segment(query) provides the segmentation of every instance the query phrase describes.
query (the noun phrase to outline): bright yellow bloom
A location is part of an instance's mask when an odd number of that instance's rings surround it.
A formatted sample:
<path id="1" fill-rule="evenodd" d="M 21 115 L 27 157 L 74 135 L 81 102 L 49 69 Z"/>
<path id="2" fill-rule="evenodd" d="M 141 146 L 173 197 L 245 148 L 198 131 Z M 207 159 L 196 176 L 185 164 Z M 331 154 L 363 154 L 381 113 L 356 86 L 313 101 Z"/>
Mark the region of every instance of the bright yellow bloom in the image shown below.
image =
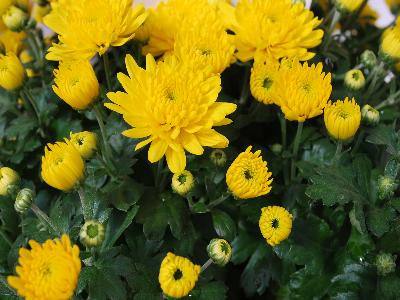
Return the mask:
<path id="1" fill-rule="evenodd" d="M 251 71 L 250 84 L 250 89 L 253 96 L 256 100 L 265 104 L 271 104 L 276 103 L 276 96 L 275 91 L 277 83 L 276 82 L 279 77 L 279 63 L 272 59 L 271 60 L 255 61 Z"/>
<path id="2" fill-rule="evenodd" d="M 271 189 L 271 184 L 273 180 L 271 177 L 272 173 L 268 171 L 267 162 L 262 159 L 260 150 L 258 150 L 254 153 L 251 152 L 252 146 L 249 146 L 245 152 L 240 153 L 238 157 L 233 162 L 227 171 L 226 176 L 226 182 L 229 189 L 236 198 L 243 199 L 255 198 L 269 193 Z"/>
<path id="3" fill-rule="evenodd" d="M 10 30 L 15 31 L 22 31 L 25 26 L 27 22 L 29 17 L 27 13 L 18 7 L 13 5 L 11 5 L 2 16 L 2 19 L 4 23 Z"/>
<path id="4" fill-rule="evenodd" d="M 52 10 L 48 15 L 43 18 L 44 24 L 59 35 L 59 43 L 52 46 L 46 56 L 47 60 L 62 60 L 91 59 L 97 52 L 101 55 L 105 53 L 110 46 L 121 46 L 133 38 L 138 27 L 143 23 L 147 15 L 142 4 L 132 8 L 133 0 L 82 0 L 78 1 L 68 0 L 52 3 Z"/>
<path id="5" fill-rule="evenodd" d="M 318 18 L 314 18 L 314 14 L 300 3 L 292 4 L 291 0 L 240 0 L 235 8 L 229 5 L 221 6 L 225 12 L 225 15 L 231 15 L 231 29 L 236 35 L 237 58 L 244 62 L 258 58 L 262 60 L 265 56 L 271 56 L 276 59 L 284 57 L 293 57 L 297 56 L 300 60 L 307 60 L 312 58 L 315 54 L 307 51 L 311 48 L 318 46 L 321 42 L 324 32 L 320 29 L 316 29 L 321 22 Z"/>
<path id="6" fill-rule="evenodd" d="M 361 70 L 357 69 L 352 69 L 354 70 L 349 70 L 345 75 L 344 82 L 346 87 L 351 90 L 357 91 L 363 88 L 365 84 L 365 79 L 364 75 Z"/>
<path id="7" fill-rule="evenodd" d="M 18 55 L 23 45 L 23 41 L 26 37 L 26 36 L 25 32 L 14 32 L 8 29 L 4 31 L 0 31 L 0 53 L 2 48 L 3 49 L 5 53 L 12 52 Z"/>
<path id="8" fill-rule="evenodd" d="M 74 133 L 70 133 L 70 139 L 75 148 L 76 148 L 82 157 L 82 158 L 87 159 L 91 158 L 97 149 L 97 137 L 95 133 L 87 131 L 83 131 L 83 132 Z"/>
<path id="9" fill-rule="evenodd" d="M 52 86 L 54 91 L 59 97 L 73 108 L 79 110 L 84 110 L 98 98 L 100 87 L 96 75 L 90 62 L 77 60 L 76 61 L 62 62 L 60 63 L 59 68 L 54 70 L 55 80 L 54 78 L 55 85 Z"/>
<path id="10" fill-rule="evenodd" d="M 70 141 L 66 140 L 65 142 L 58 142 L 54 144 L 48 144 L 45 148 L 45 153 L 42 157 L 42 169 L 41 174 L 44 181 L 51 186 L 63 191 L 69 191 L 75 187 L 84 176 L 84 162 L 81 156 L 74 146 Z"/>
<path id="11" fill-rule="evenodd" d="M 381 40 L 380 48 L 380 52 L 386 57 L 393 61 L 398 62 L 400 59 L 400 23 L 398 18 L 396 21 L 396 25 L 393 27 L 388 28 L 383 32 Z"/>
<path id="12" fill-rule="evenodd" d="M 269 206 L 263 208 L 259 221 L 259 225 L 261 232 L 263 236 L 266 240 L 269 245 L 275 246 L 281 243 L 282 241 L 287 239 L 290 234 L 292 227 L 292 216 L 285 208 L 277 206 Z"/>
<path id="13" fill-rule="evenodd" d="M 303 65 L 296 60 L 291 63 L 291 67 L 287 67 L 285 61 L 281 64 L 280 73 L 276 88 L 277 104 L 279 104 L 287 120 L 294 121 L 303 122 L 308 119 L 321 115 L 326 104 L 330 96 L 332 89 L 330 73 L 326 74 L 322 72 L 323 68 L 322 63 L 318 63 L 315 67 L 313 63 L 310 67 L 306 61 Z"/>
<path id="14" fill-rule="evenodd" d="M 173 176 L 171 185 L 173 190 L 180 195 L 184 195 L 191 191 L 194 185 L 194 178 L 191 172 L 186 170 L 184 170 L 184 171 L 176 173 Z"/>
<path id="15" fill-rule="evenodd" d="M 184 257 L 174 255 L 174 254 L 169 252 L 162 262 L 160 268 L 159 277 L 159 281 L 161 288 L 165 295 L 176 298 L 181 298 L 187 296 L 194 287 L 198 279 L 201 269 L 199 265 L 195 265 L 188 259 Z"/>
<path id="16" fill-rule="evenodd" d="M 64 234 L 61 239 L 48 240 L 42 244 L 38 244 L 35 240 L 29 240 L 30 250 L 23 248 L 19 249 L 19 264 L 16 268 L 17 276 L 9 276 L 7 279 L 10 286 L 16 289 L 19 295 L 27 300 L 68 300 L 73 296 L 81 269 L 81 261 L 79 257 L 79 249 L 77 245 L 71 245 L 70 238 Z"/>
<path id="17" fill-rule="evenodd" d="M 0 194 L 1 196 L 5 196 L 8 194 L 9 190 L 13 185 L 17 185 L 20 179 L 18 173 L 12 169 L 7 167 L 1 167 L 0 170 Z"/>
<path id="18" fill-rule="evenodd" d="M 324 110 L 324 120 L 326 128 L 329 134 L 334 138 L 338 140 L 347 140 L 353 137 L 357 131 L 360 125 L 361 119 L 361 111 L 359 106 L 352 97 L 351 101 L 346 97 L 343 101 L 339 100 L 333 103 L 329 102 Z"/>
<path id="19" fill-rule="evenodd" d="M 21 87 L 23 83 L 26 76 L 25 70 L 22 64 L 18 58 L 14 53 L 10 52 L 6 55 L 0 54 L 0 86 L 9 91 L 17 89 Z"/>
<path id="20" fill-rule="evenodd" d="M 107 93 L 108 98 L 115 103 L 105 103 L 106 107 L 123 115 L 124 120 L 134 128 L 123 131 L 124 135 L 131 138 L 146 138 L 136 145 L 136 151 L 150 143 L 148 155 L 149 161 L 153 163 L 166 156 L 169 169 L 174 173 L 184 171 L 186 164 L 185 150 L 195 155 L 201 155 L 204 151 L 203 146 L 215 148 L 224 148 L 228 146 L 229 140 L 212 128 L 233 122 L 225 117 L 236 110 L 236 104 L 221 102 L 216 102 L 218 94 L 221 89 L 221 80 L 219 75 L 210 75 L 209 70 L 203 70 L 188 64 L 180 62 L 173 56 L 168 57 L 163 61 L 157 64 L 151 55 L 146 56 L 146 70 L 139 67 L 131 56 L 128 54 L 125 61 L 129 76 L 119 73 L 118 78 L 126 92 Z"/>
<path id="21" fill-rule="evenodd" d="M 372 8 L 371 6 L 367 4 L 362 10 L 359 17 L 359 23 L 363 26 L 365 26 L 367 24 L 374 25 L 377 19 L 379 19 L 379 15 L 377 11 Z"/>
<path id="22" fill-rule="evenodd" d="M 338 10 L 349 13 L 356 12 L 354 11 L 358 10 L 363 2 L 363 0 L 334 0 L 334 2 Z"/>

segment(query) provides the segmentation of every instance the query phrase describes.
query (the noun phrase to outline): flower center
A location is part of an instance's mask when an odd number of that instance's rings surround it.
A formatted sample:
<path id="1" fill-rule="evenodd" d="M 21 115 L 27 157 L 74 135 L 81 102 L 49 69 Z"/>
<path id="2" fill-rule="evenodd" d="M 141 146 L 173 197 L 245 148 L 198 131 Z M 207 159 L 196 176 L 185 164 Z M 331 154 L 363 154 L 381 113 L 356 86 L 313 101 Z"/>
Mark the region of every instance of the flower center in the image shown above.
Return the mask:
<path id="1" fill-rule="evenodd" d="M 269 89 L 270 89 L 273 83 L 273 82 L 270 78 L 266 77 L 263 82 L 263 87 L 268 90 Z"/>
<path id="2" fill-rule="evenodd" d="M 174 273 L 173 276 L 175 280 L 180 280 L 183 276 L 183 275 L 182 271 L 178 268 Z"/>
<path id="3" fill-rule="evenodd" d="M 279 228 L 279 220 L 275 218 L 275 219 L 272 220 L 272 225 L 271 223 L 272 228 L 276 229 Z"/>
<path id="4" fill-rule="evenodd" d="M 348 112 L 344 111 L 340 111 L 338 114 L 338 116 L 342 118 L 343 119 L 344 119 L 348 118 L 350 114 Z"/>
<path id="5" fill-rule="evenodd" d="M 311 85 L 308 83 L 307 83 L 302 86 L 302 87 L 306 93 L 309 93 L 311 90 Z"/>
<path id="6" fill-rule="evenodd" d="M 359 81 L 360 77 L 360 76 L 358 72 L 354 72 L 353 74 L 352 72 L 352 77 L 355 81 Z"/>
<path id="7" fill-rule="evenodd" d="M 98 226 L 96 225 L 92 225 L 92 224 L 87 227 L 87 234 L 90 238 L 94 238 L 97 237 L 98 233 Z"/>
<path id="8" fill-rule="evenodd" d="M 186 181 L 186 175 L 182 174 L 178 176 L 178 180 L 180 184 L 184 184 Z"/>
<path id="9" fill-rule="evenodd" d="M 79 138 L 78 141 L 77 140 L 79 146 L 82 146 L 84 143 L 84 139 L 83 138 Z"/>
<path id="10" fill-rule="evenodd" d="M 229 246 L 225 241 L 221 241 L 220 245 L 220 249 L 225 255 L 229 254 Z"/>
<path id="11" fill-rule="evenodd" d="M 251 174 L 250 170 L 245 170 L 244 172 L 244 176 L 246 180 L 249 180 L 253 178 L 252 174 Z"/>

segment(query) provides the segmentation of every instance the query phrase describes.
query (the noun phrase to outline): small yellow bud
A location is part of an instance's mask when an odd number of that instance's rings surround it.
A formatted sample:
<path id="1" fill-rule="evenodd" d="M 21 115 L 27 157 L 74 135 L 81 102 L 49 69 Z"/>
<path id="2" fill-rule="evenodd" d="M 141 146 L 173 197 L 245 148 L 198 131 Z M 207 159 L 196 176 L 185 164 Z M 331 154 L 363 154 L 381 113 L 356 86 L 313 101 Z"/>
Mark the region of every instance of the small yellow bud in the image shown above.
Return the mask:
<path id="1" fill-rule="evenodd" d="M 361 58 L 361 63 L 366 67 L 371 69 L 377 65 L 377 58 L 374 52 L 370 50 L 365 50 L 361 55 L 360 60 Z"/>
<path id="2" fill-rule="evenodd" d="M 355 91 L 357 91 L 361 89 L 365 86 L 365 78 L 361 70 L 357 70 L 356 69 L 346 72 L 344 80 L 345 86 L 349 89 Z"/>
<path id="3" fill-rule="evenodd" d="M 380 45 L 379 54 L 381 58 L 390 63 L 394 63 L 399 61 L 400 59 L 400 28 L 397 26 L 389 28 L 388 28 L 383 32 Z"/>
<path id="4" fill-rule="evenodd" d="M 14 205 L 15 210 L 19 213 L 23 214 L 30 208 L 35 196 L 35 192 L 32 190 L 28 188 L 24 188 L 18 192 Z"/>
<path id="5" fill-rule="evenodd" d="M 396 268 L 396 262 L 395 264 L 396 259 L 396 255 L 392 255 L 388 253 L 379 253 L 376 258 L 376 262 L 375 262 L 377 269 L 379 275 L 384 276 L 386 275 L 394 272 Z"/>
<path id="6" fill-rule="evenodd" d="M 87 247 L 96 247 L 101 245 L 104 240 L 105 234 L 105 232 L 104 225 L 96 221 L 92 220 L 88 221 L 86 221 L 80 231 L 80 242 Z"/>
<path id="7" fill-rule="evenodd" d="M 9 194 L 13 191 L 15 191 L 18 186 L 20 178 L 19 177 L 18 173 L 12 169 L 7 167 L 3 167 L 1 168 L 0 169 L 0 195 L 5 196 Z"/>
<path id="8" fill-rule="evenodd" d="M 219 149 L 216 149 L 212 151 L 210 155 L 210 159 L 214 165 L 219 166 L 217 167 L 222 167 L 226 164 L 227 158 L 227 157 L 224 151 Z"/>
<path id="9" fill-rule="evenodd" d="M 0 86 L 9 91 L 17 89 L 21 87 L 25 78 L 26 73 L 24 68 L 22 64 L 18 58 L 14 53 L 10 52 L 6 55 L 0 54 Z"/>
<path id="10" fill-rule="evenodd" d="M 77 149 L 81 156 L 85 159 L 89 159 L 93 156 L 97 149 L 97 137 L 95 133 L 87 131 L 82 131 L 84 132 L 79 132 L 74 134 L 70 133 L 70 139 L 75 148 Z"/>
<path id="11" fill-rule="evenodd" d="M 380 112 L 368 104 L 363 106 L 361 111 L 362 117 L 362 121 L 364 124 L 374 126 L 378 124 L 380 120 Z"/>
<path id="12" fill-rule="evenodd" d="M 171 185 L 173 190 L 180 195 L 184 196 L 185 195 L 192 190 L 192 189 L 194 185 L 194 178 L 191 172 L 186 170 L 183 171 L 179 173 L 175 173 L 172 178 L 172 183 Z"/>
<path id="13" fill-rule="evenodd" d="M 212 239 L 207 247 L 207 251 L 210 258 L 212 259 L 213 263 L 214 263 L 220 266 L 224 266 L 230 261 L 232 254 L 232 249 L 229 243 L 225 240 L 216 238 L 217 239 Z"/>
<path id="14" fill-rule="evenodd" d="M 18 7 L 13 5 L 12 4 L 5 12 L 2 16 L 2 19 L 4 23 L 10 30 L 15 31 L 22 31 L 24 28 L 29 18 L 27 13 Z"/>

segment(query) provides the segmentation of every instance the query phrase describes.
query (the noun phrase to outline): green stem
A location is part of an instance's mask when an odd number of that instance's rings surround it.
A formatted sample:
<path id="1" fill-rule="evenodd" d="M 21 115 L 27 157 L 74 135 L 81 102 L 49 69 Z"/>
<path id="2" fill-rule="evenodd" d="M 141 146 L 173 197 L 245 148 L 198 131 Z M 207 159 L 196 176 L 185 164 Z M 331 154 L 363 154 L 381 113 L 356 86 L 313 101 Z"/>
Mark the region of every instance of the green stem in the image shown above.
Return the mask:
<path id="1" fill-rule="evenodd" d="M 24 98 L 25 102 L 29 102 L 30 103 L 30 107 L 32 107 L 33 111 L 36 116 L 38 122 L 40 134 L 44 139 L 44 135 L 45 137 L 42 127 L 42 122 L 39 110 L 38 109 L 32 95 L 28 89 L 24 86 L 21 91 L 21 96 Z"/>
<path id="2" fill-rule="evenodd" d="M 155 186 L 159 188 L 160 190 L 162 182 L 161 181 L 162 172 L 164 168 L 164 158 L 162 158 L 158 161 L 157 166 L 157 168 L 155 176 Z"/>
<path id="3" fill-rule="evenodd" d="M 249 90 L 249 86 L 250 70 L 250 66 L 246 66 L 245 68 L 245 72 L 243 80 L 243 82 L 240 99 L 239 101 L 239 105 L 243 105 L 246 103 L 249 96 L 250 91 Z"/>
<path id="4" fill-rule="evenodd" d="M 105 72 L 106 81 L 107 83 L 107 87 L 108 91 L 111 91 L 111 73 L 108 54 L 106 51 L 103 55 L 103 60 Z"/>
<path id="5" fill-rule="evenodd" d="M 98 107 L 95 105 L 93 108 L 93 110 L 95 114 L 101 133 L 104 149 L 105 154 L 104 152 L 105 161 L 110 164 L 111 164 L 112 167 L 112 154 L 110 146 L 107 140 L 106 135 L 105 126 L 103 120 L 102 115 Z"/>
<path id="6" fill-rule="evenodd" d="M 287 148 L 287 124 L 286 120 L 281 112 L 279 112 L 278 114 L 279 122 L 280 120 L 281 133 L 282 153 L 286 153 L 285 152 Z M 286 157 L 284 157 L 283 160 L 283 167 L 282 165 L 283 170 L 284 184 L 287 185 L 289 184 L 289 177 L 288 162 Z"/>
<path id="7" fill-rule="evenodd" d="M 37 217 L 43 221 L 48 224 L 48 225 L 53 231 L 53 232 L 59 236 L 61 233 L 54 224 L 45 212 L 42 211 L 36 204 L 32 203 L 31 206 L 32 211 L 34 212 Z"/>
<path id="8" fill-rule="evenodd" d="M 337 8 L 331 8 L 334 10 L 330 25 L 325 35 L 325 38 L 323 42 L 322 48 L 322 52 L 325 53 L 328 48 L 330 44 L 332 39 L 332 35 L 334 31 L 336 25 L 340 18 L 340 13 L 335 9 Z"/>
<path id="9" fill-rule="evenodd" d="M 84 218 L 85 222 L 89 220 L 88 209 L 88 207 L 86 203 L 85 195 L 84 191 L 82 187 L 79 187 L 77 190 L 77 192 L 79 196 L 81 203 L 82 211 Z"/>
<path id="10" fill-rule="evenodd" d="M 363 128 L 361 128 L 358 134 L 356 142 L 351 152 L 352 155 L 354 155 L 358 150 L 361 144 L 361 143 L 363 140 L 365 133 L 365 132 Z"/>
<path id="11" fill-rule="evenodd" d="M 342 151 L 343 145 L 342 141 L 338 141 L 337 144 L 336 150 L 334 155 L 332 159 L 332 163 L 333 165 L 337 163 L 336 162 L 340 159 L 340 156 Z"/>
<path id="12" fill-rule="evenodd" d="M 231 193 L 227 191 L 227 192 L 221 195 L 220 198 L 219 198 L 213 202 L 212 202 L 207 206 L 208 210 L 209 210 L 217 206 L 222 203 L 227 199 L 230 197 Z"/>
<path id="13" fill-rule="evenodd" d="M 2 231 L 4 230 L 0 230 L 0 235 L 7 244 L 11 247 L 12 247 L 12 242 L 8 236 Z"/>
<path id="14" fill-rule="evenodd" d="M 213 262 L 214 261 L 210 258 L 202 265 L 201 270 L 201 272 L 204 272 Z"/>
<path id="15" fill-rule="evenodd" d="M 296 169 L 295 168 L 295 164 L 297 157 L 300 143 L 303 127 L 304 123 L 302 122 L 298 122 L 298 125 L 296 135 L 294 141 L 293 152 L 291 164 L 291 180 L 293 181 L 295 178 L 295 173 Z"/>

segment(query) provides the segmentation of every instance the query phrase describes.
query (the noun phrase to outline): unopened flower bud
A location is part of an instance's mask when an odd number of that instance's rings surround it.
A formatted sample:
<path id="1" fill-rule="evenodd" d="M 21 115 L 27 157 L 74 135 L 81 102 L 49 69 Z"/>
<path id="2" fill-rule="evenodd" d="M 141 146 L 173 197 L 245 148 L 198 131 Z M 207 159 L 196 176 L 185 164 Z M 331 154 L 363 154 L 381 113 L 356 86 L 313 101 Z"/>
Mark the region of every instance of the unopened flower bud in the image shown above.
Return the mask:
<path id="1" fill-rule="evenodd" d="M 23 214 L 30 208 L 32 203 L 33 203 L 35 196 L 35 192 L 32 190 L 28 188 L 24 188 L 18 192 L 14 205 L 15 210 L 19 213 Z"/>
<path id="2" fill-rule="evenodd" d="M 355 91 L 357 91 L 361 89 L 365 86 L 365 78 L 361 70 L 355 69 L 346 72 L 344 80 L 345 86 L 349 89 Z"/>
<path id="3" fill-rule="evenodd" d="M 217 150 L 213 150 L 210 155 L 210 159 L 213 163 L 215 165 L 219 167 L 221 167 L 225 165 L 227 161 L 227 157 L 224 151 L 219 149 L 215 149 Z"/>
<path id="4" fill-rule="evenodd" d="M 282 152 L 283 148 L 281 144 L 277 143 L 273 144 L 271 147 L 271 151 L 276 155 L 280 155 Z"/>
<path id="5" fill-rule="evenodd" d="M 388 253 L 379 253 L 376 258 L 376 262 L 375 262 L 377 269 L 378 274 L 382 276 L 392 273 L 395 271 L 396 265 L 395 260 L 396 262 L 396 256 Z"/>
<path id="6" fill-rule="evenodd" d="M 18 173 L 12 169 L 7 167 L 3 167 L 1 168 L 0 169 L 0 195 L 4 196 L 15 193 L 18 188 L 19 181 L 20 179 Z"/>
<path id="7" fill-rule="evenodd" d="M 217 239 L 212 239 L 207 247 L 207 251 L 210 258 L 212 259 L 213 263 L 214 263 L 220 266 L 224 266 L 230 261 L 232 254 L 232 250 L 230 244 L 226 241 L 227 240 L 215 238 Z"/>
<path id="8" fill-rule="evenodd" d="M 88 221 L 86 221 L 81 229 L 79 234 L 81 243 L 87 247 L 96 247 L 101 245 L 104 240 L 105 234 L 105 232 L 104 225 L 96 221 L 92 220 Z"/>
<path id="9" fill-rule="evenodd" d="M 362 117 L 362 121 L 364 124 L 374 126 L 378 124 L 380 120 L 380 112 L 368 104 L 363 106 L 361 111 Z"/>
<path id="10" fill-rule="evenodd" d="M 192 190 L 192 189 L 194 185 L 194 178 L 191 172 L 186 170 L 183 171 L 179 173 L 175 173 L 172 178 L 172 184 L 171 184 L 173 191 L 174 191 L 180 195 L 184 196 L 185 195 Z"/>
<path id="11" fill-rule="evenodd" d="M 370 69 L 371 69 L 377 65 L 377 58 L 374 52 L 370 50 L 365 50 L 361 55 L 360 60 L 361 58 L 361 63 L 366 67 Z"/>
<path id="12" fill-rule="evenodd" d="M 82 131 L 84 132 L 79 132 L 74 134 L 70 133 L 70 139 L 72 143 L 84 159 L 89 159 L 93 156 L 97 149 L 97 137 L 95 133 L 87 131 Z"/>
<path id="13" fill-rule="evenodd" d="M 27 24 L 28 18 L 29 18 L 27 13 L 18 7 L 13 5 L 12 4 L 5 12 L 2 16 L 2 19 L 4 23 L 10 30 L 15 31 L 22 31 L 26 24 Z"/>
<path id="14" fill-rule="evenodd" d="M 382 175 L 378 177 L 378 198 L 382 200 L 387 198 L 393 196 L 394 192 L 397 188 L 398 184 L 396 182 L 394 178 L 387 176 L 382 176 Z"/>

